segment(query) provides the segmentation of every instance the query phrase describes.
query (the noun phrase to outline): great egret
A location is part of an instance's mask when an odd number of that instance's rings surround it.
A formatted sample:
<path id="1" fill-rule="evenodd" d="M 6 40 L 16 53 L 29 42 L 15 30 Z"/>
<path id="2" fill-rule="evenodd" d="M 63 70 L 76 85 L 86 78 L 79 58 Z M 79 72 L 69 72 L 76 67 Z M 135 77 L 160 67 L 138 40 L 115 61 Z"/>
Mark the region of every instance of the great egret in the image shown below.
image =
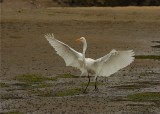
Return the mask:
<path id="1" fill-rule="evenodd" d="M 122 51 L 117 51 L 114 49 L 108 54 L 100 58 L 95 60 L 90 58 L 85 58 L 85 54 L 87 47 L 87 43 L 85 38 L 83 37 L 80 38 L 75 41 L 80 41 L 83 45 L 83 52 L 81 53 L 76 51 L 72 48 L 66 44 L 56 39 L 55 38 L 53 34 L 49 34 L 45 35 L 45 37 L 49 42 L 54 49 L 56 50 L 57 54 L 61 56 L 64 60 L 66 64 L 66 66 L 70 66 L 78 68 L 81 72 L 81 75 L 79 76 L 88 76 L 88 80 L 89 79 L 86 87 L 84 91 L 85 93 L 90 82 L 90 76 L 94 76 L 95 88 L 95 90 L 98 90 L 97 85 L 97 77 L 100 76 L 108 77 L 109 76 L 121 69 L 127 66 L 134 61 L 134 57 L 133 56 L 135 55 L 133 51 L 134 50 Z"/>

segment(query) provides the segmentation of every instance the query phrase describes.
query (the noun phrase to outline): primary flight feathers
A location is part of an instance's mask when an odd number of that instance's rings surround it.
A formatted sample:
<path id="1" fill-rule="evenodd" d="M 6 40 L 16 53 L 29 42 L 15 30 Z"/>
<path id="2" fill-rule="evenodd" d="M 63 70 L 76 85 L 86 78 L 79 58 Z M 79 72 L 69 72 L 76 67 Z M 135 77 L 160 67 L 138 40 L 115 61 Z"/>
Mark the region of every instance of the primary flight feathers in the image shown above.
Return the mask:
<path id="1" fill-rule="evenodd" d="M 82 64 L 80 60 L 78 59 L 81 58 L 82 58 L 82 54 L 76 51 L 70 47 L 66 44 L 65 44 L 62 42 L 56 39 L 55 39 L 53 34 L 49 34 L 45 35 L 45 37 L 49 42 L 54 49 L 56 50 L 57 54 L 61 56 L 64 60 L 66 64 L 66 66 L 70 66 L 79 68 L 81 65 Z"/>

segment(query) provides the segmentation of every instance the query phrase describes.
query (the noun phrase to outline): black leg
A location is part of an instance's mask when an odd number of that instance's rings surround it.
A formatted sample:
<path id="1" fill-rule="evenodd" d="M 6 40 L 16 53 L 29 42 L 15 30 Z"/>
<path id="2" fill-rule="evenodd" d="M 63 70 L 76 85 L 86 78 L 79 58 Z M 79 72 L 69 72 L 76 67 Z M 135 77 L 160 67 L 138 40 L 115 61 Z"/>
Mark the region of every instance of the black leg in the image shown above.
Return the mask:
<path id="1" fill-rule="evenodd" d="M 95 91 L 98 91 L 97 83 L 98 75 L 95 80 Z"/>
<path id="2" fill-rule="evenodd" d="M 88 82 L 86 87 L 83 93 L 86 93 L 86 91 L 89 85 L 90 81 L 90 76 L 88 74 Z"/>

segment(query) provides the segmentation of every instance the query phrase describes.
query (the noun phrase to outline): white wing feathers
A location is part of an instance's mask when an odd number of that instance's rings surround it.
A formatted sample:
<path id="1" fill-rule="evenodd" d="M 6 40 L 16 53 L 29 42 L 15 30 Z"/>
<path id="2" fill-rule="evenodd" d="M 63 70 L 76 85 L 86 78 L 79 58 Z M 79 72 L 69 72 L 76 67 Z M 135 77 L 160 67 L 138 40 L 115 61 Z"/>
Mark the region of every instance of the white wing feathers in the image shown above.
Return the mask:
<path id="1" fill-rule="evenodd" d="M 55 39 L 53 34 L 51 35 L 52 34 L 49 34 L 45 35 L 45 37 L 49 42 L 54 49 L 56 50 L 57 54 L 61 56 L 64 60 L 66 64 L 66 66 L 70 66 L 79 68 L 81 71 L 81 67 L 83 63 L 82 62 L 82 54 L 76 51 L 67 45 L 60 41 L 56 39 Z"/>
<path id="2" fill-rule="evenodd" d="M 103 57 L 100 58 L 95 61 L 98 63 L 102 63 L 100 64 L 99 64 L 101 68 L 100 67 L 99 76 L 109 76 L 114 73 L 123 68 L 127 66 L 134 61 L 134 57 L 133 56 L 135 55 L 133 51 L 133 50 L 124 51 L 120 51 L 112 50 L 111 52 Z"/>
<path id="3" fill-rule="evenodd" d="M 92 62 L 95 64 L 91 64 L 95 66 L 91 66 L 89 67 L 93 67 L 91 69 L 94 67 L 94 71 L 95 71 L 97 76 L 109 76 L 113 74 L 119 70 L 127 66 L 134 61 L 134 57 L 133 56 L 135 55 L 133 51 L 133 50 L 124 51 L 120 51 L 112 50 L 110 53 Z M 45 37 L 49 42 L 54 49 L 56 50 L 57 54 L 61 56 L 64 60 L 66 64 L 66 66 L 70 66 L 75 67 L 81 70 L 82 74 L 86 71 L 86 68 L 84 68 L 83 57 L 82 58 L 82 53 L 80 53 L 76 51 L 67 45 L 60 41 L 56 39 L 55 39 L 53 34 L 49 34 L 45 35 Z"/>

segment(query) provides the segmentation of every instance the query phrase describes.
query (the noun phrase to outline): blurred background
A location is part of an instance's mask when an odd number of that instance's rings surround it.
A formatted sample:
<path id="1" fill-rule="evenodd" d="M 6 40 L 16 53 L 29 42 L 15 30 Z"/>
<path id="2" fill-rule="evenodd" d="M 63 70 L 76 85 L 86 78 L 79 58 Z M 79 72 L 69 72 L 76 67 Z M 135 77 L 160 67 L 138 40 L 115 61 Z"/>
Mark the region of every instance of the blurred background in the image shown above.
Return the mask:
<path id="1" fill-rule="evenodd" d="M 82 6 L 80 7 L 85 6 L 113 6 L 111 7 L 120 6 L 160 6 L 160 0 L 0 0 L 1 3 L 5 3 L 6 5 L 7 6 L 12 8 L 18 6 L 16 5 L 21 4 L 21 7 L 28 6 L 33 7 L 31 8 L 36 7 L 36 8 L 41 7 L 50 7 L 48 6 L 53 7 L 62 6 L 64 7 L 69 6 L 67 7 L 72 6 L 76 7 L 78 6 Z M 14 6 L 12 5 L 13 3 L 14 5 Z"/>

